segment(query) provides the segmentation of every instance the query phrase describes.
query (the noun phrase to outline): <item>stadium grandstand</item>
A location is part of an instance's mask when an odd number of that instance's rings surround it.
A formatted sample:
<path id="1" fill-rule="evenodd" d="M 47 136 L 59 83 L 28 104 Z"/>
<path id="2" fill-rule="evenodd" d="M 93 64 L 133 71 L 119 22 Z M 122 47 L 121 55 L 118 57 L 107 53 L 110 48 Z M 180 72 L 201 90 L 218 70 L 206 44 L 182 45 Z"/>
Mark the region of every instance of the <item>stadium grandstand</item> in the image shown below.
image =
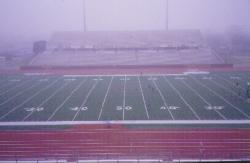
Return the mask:
<path id="1" fill-rule="evenodd" d="M 78 32 L 58 32 L 52 35 L 51 39 L 50 39 L 47 51 L 34 57 L 29 64 L 31 66 L 93 66 L 116 65 L 156 65 L 191 64 L 220 64 L 224 61 L 220 60 L 206 44 L 199 30 L 178 30 L 176 31 L 148 31 L 126 32 L 84 32 L 86 33 Z"/>
<path id="2" fill-rule="evenodd" d="M 250 162 L 250 76 L 248 62 L 248 40 L 237 39 L 231 42 L 220 36 L 218 40 L 214 35 L 209 37 L 197 29 L 184 29 L 174 30 L 169 27 L 169 10 L 167 10 L 167 20 L 165 30 L 95 31 L 87 31 L 85 0 L 83 0 L 84 10 L 84 31 L 59 31 L 52 33 L 48 40 L 37 40 L 32 43 L 27 42 L 16 50 L 8 52 L 4 49 L 0 56 L 0 163 L 157 163 L 244 162 Z M 242 54 L 229 56 L 228 50 L 235 54 L 241 50 Z"/>

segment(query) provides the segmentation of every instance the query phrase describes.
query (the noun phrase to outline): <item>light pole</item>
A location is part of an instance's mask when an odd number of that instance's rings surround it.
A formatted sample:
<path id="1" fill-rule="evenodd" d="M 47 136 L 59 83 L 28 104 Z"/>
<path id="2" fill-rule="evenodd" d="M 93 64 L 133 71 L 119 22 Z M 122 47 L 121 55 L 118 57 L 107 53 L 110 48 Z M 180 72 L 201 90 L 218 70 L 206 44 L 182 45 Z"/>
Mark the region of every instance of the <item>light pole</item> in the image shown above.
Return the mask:
<path id="1" fill-rule="evenodd" d="M 169 0 L 166 0 L 166 29 L 168 32 L 169 28 Z"/>
<path id="2" fill-rule="evenodd" d="M 85 0 L 81 1 L 83 2 L 83 29 L 84 27 L 83 31 L 86 32 L 87 31 L 86 20 L 86 1 Z"/>

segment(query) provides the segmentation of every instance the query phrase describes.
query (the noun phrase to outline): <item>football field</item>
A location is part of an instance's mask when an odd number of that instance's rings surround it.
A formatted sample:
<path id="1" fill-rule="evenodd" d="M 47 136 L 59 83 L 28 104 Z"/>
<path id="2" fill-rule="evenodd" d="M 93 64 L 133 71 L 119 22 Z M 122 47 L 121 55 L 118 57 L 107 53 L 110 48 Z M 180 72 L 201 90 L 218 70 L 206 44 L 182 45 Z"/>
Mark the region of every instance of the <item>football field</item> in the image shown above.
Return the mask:
<path id="1" fill-rule="evenodd" d="M 114 121 L 155 122 L 176 122 L 180 121 L 193 122 L 202 122 L 206 121 L 210 122 L 216 120 L 228 122 L 233 120 L 249 122 L 250 116 L 250 74 L 242 72 L 232 73 L 228 73 L 188 72 L 190 73 L 176 74 L 148 75 L 123 75 L 99 76 L 57 75 L 33 74 L 0 75 L 0 122 L 62 122 L 101 122 Z"/>

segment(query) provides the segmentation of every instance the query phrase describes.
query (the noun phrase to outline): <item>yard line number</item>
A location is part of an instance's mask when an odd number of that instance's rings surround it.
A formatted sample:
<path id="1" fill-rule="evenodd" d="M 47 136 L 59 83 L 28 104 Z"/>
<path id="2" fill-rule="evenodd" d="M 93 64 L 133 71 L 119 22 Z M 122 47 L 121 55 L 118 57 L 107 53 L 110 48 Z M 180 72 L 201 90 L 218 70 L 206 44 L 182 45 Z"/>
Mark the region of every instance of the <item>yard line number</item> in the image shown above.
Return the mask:
<path id="1" fill-rule="evenodd" d="M 70 108 L 70 110 L 75 111 L 87 111 L 88 109 L 88 107 L 84 106 L 82 107 L 76 107 Z"/>
<path id="2" fill-rule="evenodd" d="M 42 107 L 33 107 L 29 108 L 24 108 L 25 111 L 30 112 L 40 112 L 44 110 L 44 108 Z"/>
<path id="3" fill-rule="evenodd" d="M 162 106 L 161 105 L 160 110 L 176 110 L 180 108 L 181 107 L 175 106 Z"/>

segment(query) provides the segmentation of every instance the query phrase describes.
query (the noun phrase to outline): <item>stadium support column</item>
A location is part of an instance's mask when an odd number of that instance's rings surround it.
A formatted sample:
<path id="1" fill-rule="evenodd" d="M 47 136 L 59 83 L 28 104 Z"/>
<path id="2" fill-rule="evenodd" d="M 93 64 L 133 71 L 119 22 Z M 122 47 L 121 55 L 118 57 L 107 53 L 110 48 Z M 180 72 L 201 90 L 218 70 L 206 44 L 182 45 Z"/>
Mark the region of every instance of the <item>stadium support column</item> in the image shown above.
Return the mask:
<path id="1" fill-rule="evenodd" d="M 166 0 L 166 29 L 168 32 L 169 28 L 169 0 Z"/>
<path id="2" fill-rule="evenodd" d="M 86 0 L 83 0 L 83 29 L 85 33 L 87 31 L 86 20 Z"/>

